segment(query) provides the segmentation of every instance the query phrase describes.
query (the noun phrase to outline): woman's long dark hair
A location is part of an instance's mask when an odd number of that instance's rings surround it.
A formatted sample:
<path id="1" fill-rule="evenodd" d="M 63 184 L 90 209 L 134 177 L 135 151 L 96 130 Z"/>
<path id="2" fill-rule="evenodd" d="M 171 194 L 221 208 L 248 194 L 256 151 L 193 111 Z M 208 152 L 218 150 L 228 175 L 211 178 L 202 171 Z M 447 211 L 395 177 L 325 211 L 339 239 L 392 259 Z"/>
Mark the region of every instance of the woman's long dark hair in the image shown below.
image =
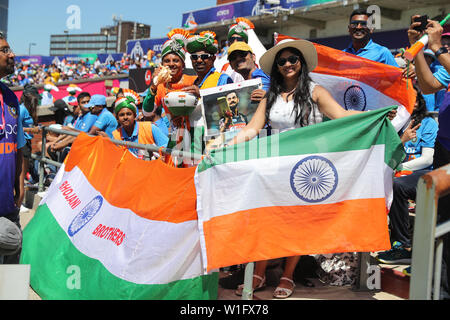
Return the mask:
<path id="1" fill-rule="evenodd" d="M 295 113 L 295 124 L 300 124 L 300 126 L 307 126 L 309 117 L 312 111 L 312 98 L 310 92 L 310 84 L 312 80 L 309 76 L 307 63 L 302 54 L 297 48 L 289 47 L 279 51 L 275 57 L 270 76 L 271 79 L 269 92 L 267 94 L 266 115 L 266 119 L 270 121 L 270 112 L 272 107 L 279 95 L 283 92 L 284 86 L 284 79 L 282 75 L 278 70 L 278 66 L 276 62 L 282 53 L 287 50 L 300 57 L 301 69 L 299 75 L 299 80 L 293 93 L 294 107 L 292 113 Z"/>
<path id="2" fill-rule="evenodd" d="M 27 109 L 32 119 L 33 119 L 34 125 L 37 125 L 38 122 L 37 109 L 39 102 L 38 98 L 33 94 L 28 92 L 23 92 L 22 96 L 19 103 L 23 103 Z"/>
<path id="3" fill-rule="evenodd" d="M 414 120 L 414 125 L 416 125 L 422 121 L 425 117 L 429 116 L 428 109 L 427 109 L 425 100 L 420 90 L 417 85 L 413 85 L 417 93 L 416 102 L 417 104 L 414 109 L 411 115 L 411 120 Z"/>

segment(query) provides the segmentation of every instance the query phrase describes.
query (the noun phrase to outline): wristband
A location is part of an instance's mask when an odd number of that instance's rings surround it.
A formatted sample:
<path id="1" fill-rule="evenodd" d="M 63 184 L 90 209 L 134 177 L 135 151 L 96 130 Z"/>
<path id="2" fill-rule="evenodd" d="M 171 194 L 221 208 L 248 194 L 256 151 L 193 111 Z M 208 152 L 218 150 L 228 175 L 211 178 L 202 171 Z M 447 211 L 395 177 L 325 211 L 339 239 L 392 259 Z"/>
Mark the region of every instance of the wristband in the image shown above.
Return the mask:
<path id="1" fill-rule="evenodd" d="M 439 55 L 446 53 L 448 53 L 448 49 L 446 47 L 442 47 L 436 51 L 435 54 L 435 58 L 437 59 Z"/>

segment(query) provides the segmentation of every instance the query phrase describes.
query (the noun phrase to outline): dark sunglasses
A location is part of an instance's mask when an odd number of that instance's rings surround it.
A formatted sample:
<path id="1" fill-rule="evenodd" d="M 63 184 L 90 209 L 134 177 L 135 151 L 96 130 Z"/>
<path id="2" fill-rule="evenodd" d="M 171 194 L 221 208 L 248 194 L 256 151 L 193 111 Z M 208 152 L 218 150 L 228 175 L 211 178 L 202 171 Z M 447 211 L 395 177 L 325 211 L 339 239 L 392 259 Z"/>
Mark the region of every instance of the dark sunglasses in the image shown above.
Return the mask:
<path id="1" fill-rule="evenodd" d="M 212 55 L 210 54 L 191 54 L 191 60 L 195 61 L 199 59 L 200 57 L 203 60 L 209 59 Z"/>
<path id="2" fill-rule="evenodd" d="M 232 52 L 232 53 L 229 57 L 229 61 L 231 61 L 237 58 L 244 58 L 251 52 L 247 51 L 234 51 L 236 52 Z"/>
<path id="3" fill-rule="evenodd" d="M 294 55 L 293 55 L 286 58 L 279 58 L 277 61 L 278 66 L 283 66 L 285 65 L 288 60 L 292 65 L 297 63 L 299 61 L 299 57 Z"/>
<path id="4" fill-rule="evenodd" d="M 365 27 L 367 26 L 367 21 L 363 20 L 354 20 L 350 22 L 350 27 L 355 28 L 359 26 L 357 25 L 362 25 L 360 26 Z"/>
<path id="5" fill-rule="evenodd" d="M 232 37 L 228 40 L 229 44 L 231 44 L 237 41 L 245 42 L 245 39 L 242 37 Z"/>

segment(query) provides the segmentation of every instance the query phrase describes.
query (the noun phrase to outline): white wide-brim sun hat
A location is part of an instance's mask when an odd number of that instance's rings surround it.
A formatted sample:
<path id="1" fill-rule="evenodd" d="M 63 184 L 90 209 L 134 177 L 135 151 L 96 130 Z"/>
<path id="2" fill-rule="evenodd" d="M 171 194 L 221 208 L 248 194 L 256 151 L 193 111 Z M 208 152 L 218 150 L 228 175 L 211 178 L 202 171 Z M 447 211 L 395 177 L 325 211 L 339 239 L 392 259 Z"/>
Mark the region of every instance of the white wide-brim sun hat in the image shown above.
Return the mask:
<path id="1" fill-rule="evenodd" d="M 281 41 L 275 46 L 270 49 L 264 53 L 259 62 L 262 70 L 268 75 L 270 75 L 276 54 L 280 51 L 286 48 L 291 47 L 295 48 L 301 52 L 305 59 L 308 68 L 308 72 L 312 72 L 316 67 L 318 63 L 317 51 L 314 45 L 310 41 L 304 40 L 300 40 L 286 39 Z"/>

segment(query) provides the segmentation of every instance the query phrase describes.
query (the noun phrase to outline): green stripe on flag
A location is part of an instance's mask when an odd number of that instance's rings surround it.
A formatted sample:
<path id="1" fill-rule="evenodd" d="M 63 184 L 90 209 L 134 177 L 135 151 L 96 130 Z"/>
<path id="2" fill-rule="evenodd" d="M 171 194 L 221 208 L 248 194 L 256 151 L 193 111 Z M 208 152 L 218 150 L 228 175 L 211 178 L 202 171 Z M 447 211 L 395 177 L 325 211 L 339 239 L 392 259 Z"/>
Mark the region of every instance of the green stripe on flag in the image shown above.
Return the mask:
<path id="1" fill-rule="evenodd" d="M 387 116 L 388 112 L 398 107 L 395 106 L 383 108 L 313 125 L 308 127 L 300 128 L 234 145 L 226 148 L 213 150 L 198 166 L 198 173 L 215 166 L 226 163 L 273 157 L 325 153 L 338 152 L 368 149 L 375 145 L 385 144 L 385 163 L 394 170 L 403 160 L 405 155 L 401 141 L 398 135 Z"/>
<path id="2" fill-rule="evenodd" d="M 112 274 L 102 265 L 100 261 L 86 256 L 77 249 L 72 243 L 65 232 L 56 221 L 48 207 L 44 204 L 38 208 L 33 218 L 26 227 L 23 234 L 23 246 L 20 264 L 31 264 L 31 286 L 42 299 L 79 300 L 99 300 L 154 299 L 183 300 L 190 299 L 194 300 L 217 299 L 218 281 L 218 272 L 190 279 L 176 281 L 166 284 L 158 284 L 150 285 L 133 283 L 119 278 Z"/>

